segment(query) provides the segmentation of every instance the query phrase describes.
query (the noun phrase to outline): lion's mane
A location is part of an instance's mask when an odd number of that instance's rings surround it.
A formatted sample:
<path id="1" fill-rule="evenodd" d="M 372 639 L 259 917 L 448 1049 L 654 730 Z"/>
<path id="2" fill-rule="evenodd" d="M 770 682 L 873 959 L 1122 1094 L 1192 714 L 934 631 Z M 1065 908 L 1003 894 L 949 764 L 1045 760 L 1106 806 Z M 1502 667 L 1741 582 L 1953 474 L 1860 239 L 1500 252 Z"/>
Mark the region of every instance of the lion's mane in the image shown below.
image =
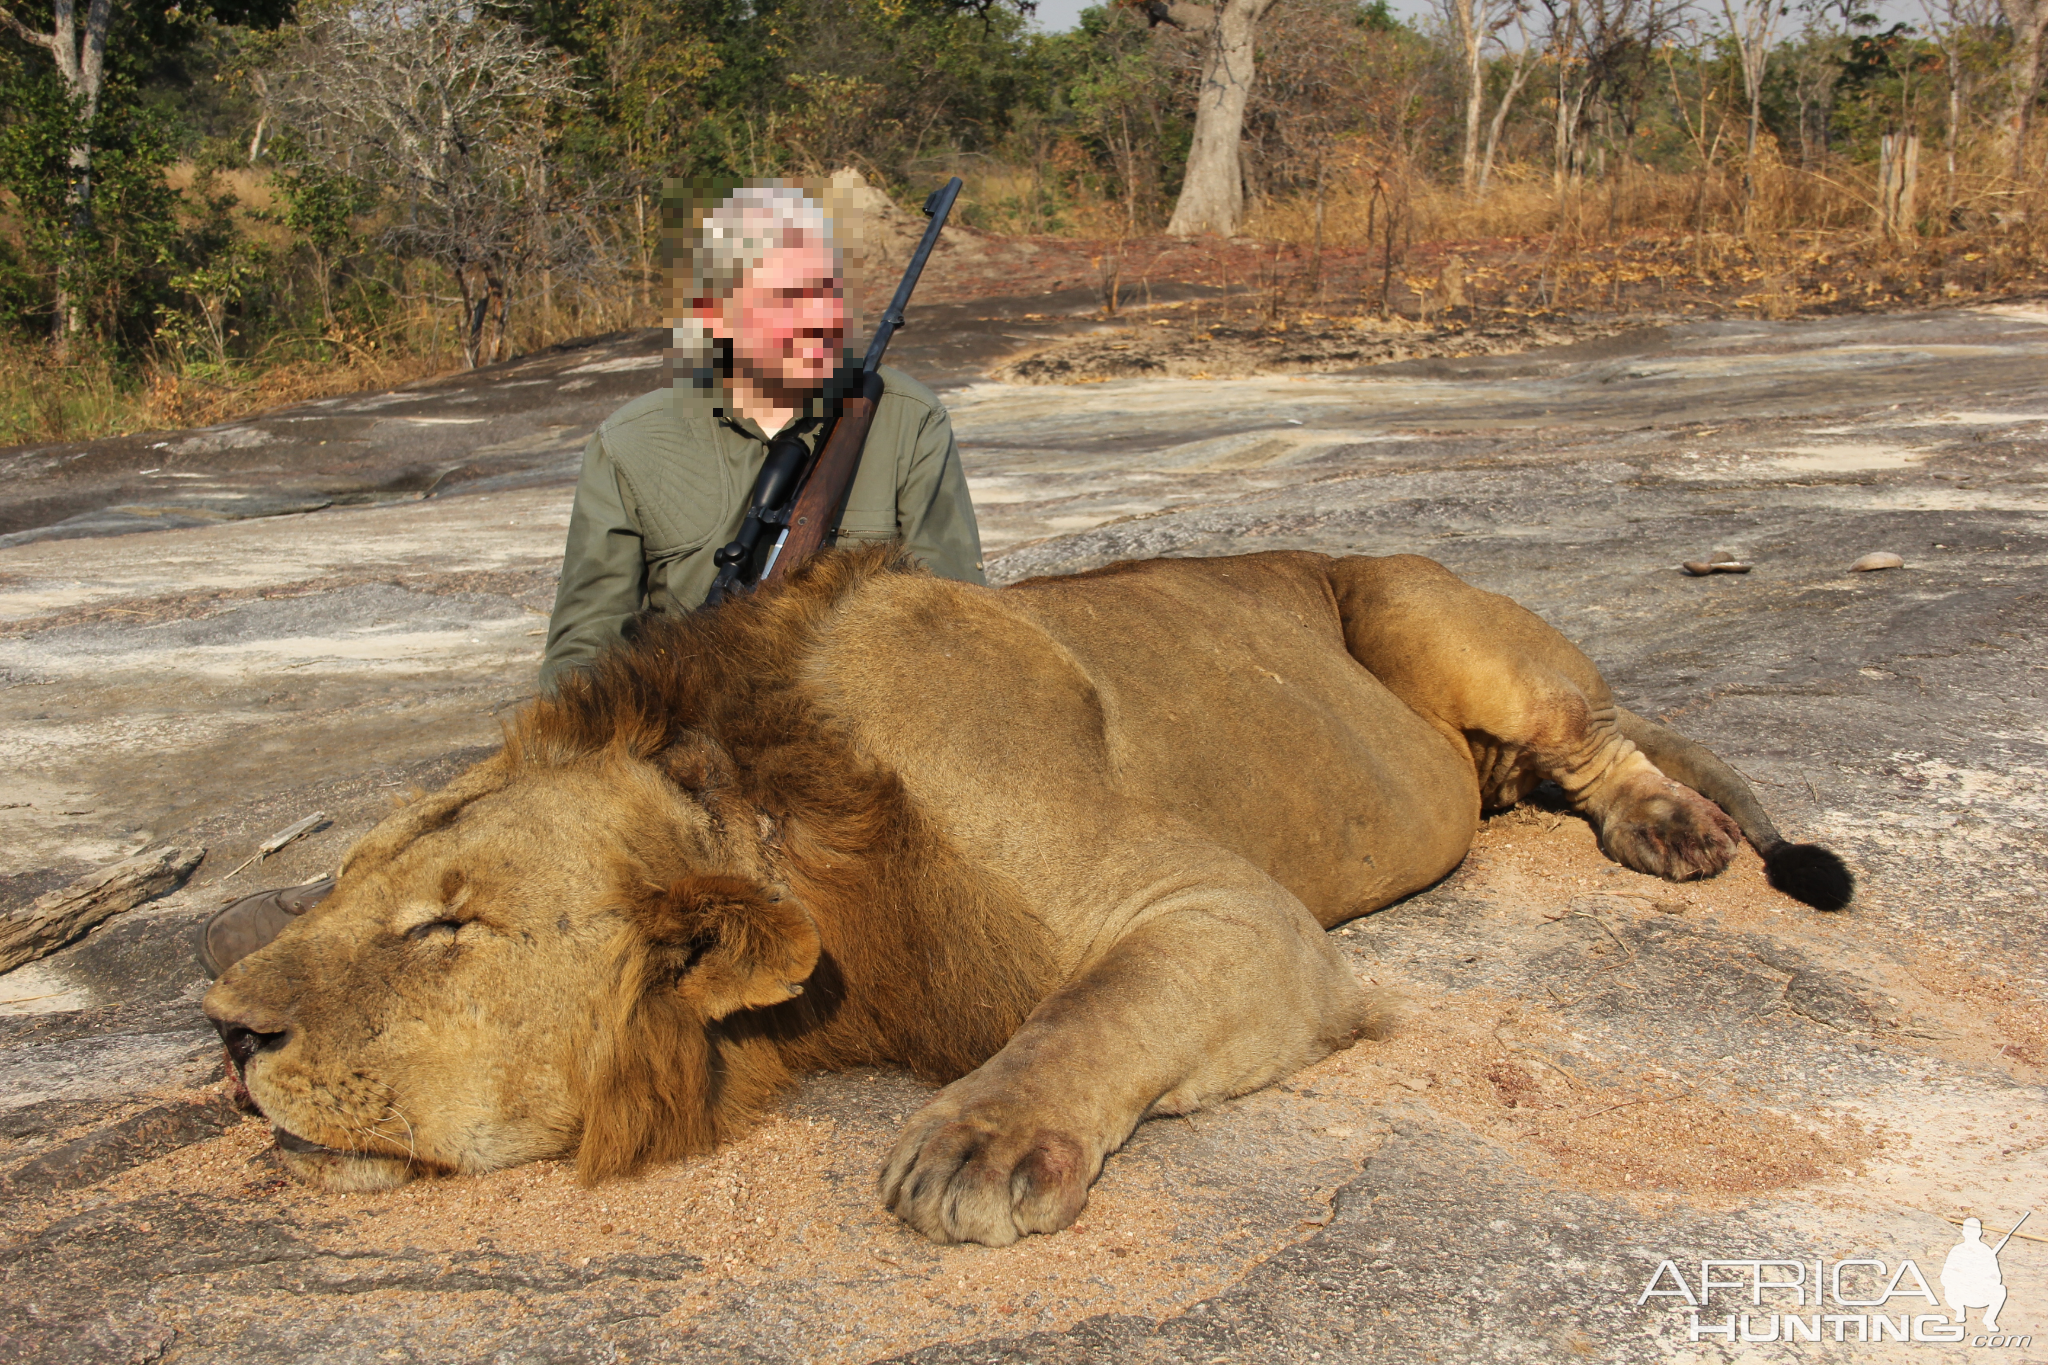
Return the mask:
<path id="1" fill-rule="evenodd" d="M 634 925 L 617 963 L 618 992 L 595 1005 L 590 1044 L 578 1068 L 584 1121 L 578 1173 L 590 1182 L 712 1147 L 741 1129 L 800 1071 L 896 1062 L 935 1082 L 963 1076 L 1000 1049 L 1047 989 L 1043 941 L 1021 895 L 963 859 L 894 773 L 859 750 L 804 675 L 813 646 L 846 595 L 871 576 L 917 571 L 897 553 L 881 548 L 815 558 L 786 583 L 684 617 L 646 613 L 631 623 L 622 642 L 510 719 L 502 754 L 378 829 L 349 860 L 386 860 L 484 794 L 512 786 L 528 771 L 612 758 L 643 781 L 648 770 L 703 807 L 717 828 L 759 841 L 799 912 L 760 885 L 681 860 L 659 818 L 618 832 L 635 865 L 619 877 L 648 891 L 628 908 Z M 798 957 L 815 925 L 815 967 L 793 1000 L 710 1019 L 675 985 L 716 933 L 741 939 L 761 962 L 779 952 Z"/>

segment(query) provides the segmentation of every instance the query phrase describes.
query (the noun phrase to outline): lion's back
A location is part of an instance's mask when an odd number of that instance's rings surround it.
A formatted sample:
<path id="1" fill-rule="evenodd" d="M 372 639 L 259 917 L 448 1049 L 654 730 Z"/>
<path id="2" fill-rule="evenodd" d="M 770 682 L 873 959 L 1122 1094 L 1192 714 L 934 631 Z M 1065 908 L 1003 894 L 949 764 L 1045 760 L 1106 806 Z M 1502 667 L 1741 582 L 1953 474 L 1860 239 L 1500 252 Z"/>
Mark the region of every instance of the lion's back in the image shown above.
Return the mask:
<path id="1" fill-rule="evenodd" d="M 1419 772 L 1454 766 L 1442 739 L 1348 655 L 1328 582 L 1326 556 L 1278 553 L 1227 558 L 1144 561 L 992 591 L 911 574 L 877 579 L 846 603 L 818 650 L 813 675 L 865 747 L 892 765 L 974 854 L 1028 879 L 1055 846 L 1102 839 L 1121 811 L 1145 826 L 1179 830 L 1247 857 L 1312 902 L 1349 898 L 1366 840 L 1403 825 Z"/>

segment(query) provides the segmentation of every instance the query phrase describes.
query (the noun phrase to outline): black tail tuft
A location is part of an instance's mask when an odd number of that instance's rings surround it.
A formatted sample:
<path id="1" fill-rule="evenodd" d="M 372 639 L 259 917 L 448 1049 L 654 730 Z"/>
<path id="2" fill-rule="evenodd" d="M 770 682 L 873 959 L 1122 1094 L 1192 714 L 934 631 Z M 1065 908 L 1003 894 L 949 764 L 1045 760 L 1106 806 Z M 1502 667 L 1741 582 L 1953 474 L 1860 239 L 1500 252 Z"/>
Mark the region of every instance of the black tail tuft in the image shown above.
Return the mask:
<path id="1" fill-rule="evenodd" d="M 1855 888 L 1854 876 L 1835 853 L 1817 844 L 1780 843 L 1764 855 L 1766 877 L 1771 886 L 1793 898 L 1823 911 L 1841 910 L 1851 902 Z"/>

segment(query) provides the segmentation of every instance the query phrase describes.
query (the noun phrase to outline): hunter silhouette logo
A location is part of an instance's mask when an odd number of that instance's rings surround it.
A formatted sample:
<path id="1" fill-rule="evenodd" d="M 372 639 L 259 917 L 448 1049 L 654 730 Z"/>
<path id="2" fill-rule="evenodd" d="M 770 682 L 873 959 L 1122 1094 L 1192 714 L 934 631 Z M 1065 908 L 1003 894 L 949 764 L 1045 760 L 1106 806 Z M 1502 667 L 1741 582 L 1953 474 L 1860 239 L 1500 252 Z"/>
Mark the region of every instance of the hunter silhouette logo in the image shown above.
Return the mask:
<path id="1" fill-rule="evenodd" d="M 1963 1240 L 1948 1253 L 1940 1278 L 1944 1298 L 1954 1314 L 1954 1322 L 1966 1324 L 1970 1307 L 1984 1309 L 1982 1324 L 1988 1332 L 1998 1333 L 1997 1315 L 2008 1297 L 1996 1257 L 2031 1214 L 2029 1210 L 1994 1247 L 1987 1247 L 1982 1240 L 1982 1222 L 1973 1216 L 1963 1222 Z"/>
<path id="2" fill-rule="evenodd" d="M 1990 1348 L 2031 1348 L 2032 1337 L 2002 1332 L 1998 1319 L 2009 1297 L 1997 1256 L 2032 1214 L 2028 1210 L 1993 1244 L 1985 1243 L 1983 1221 L 1973 1216 L 1962 1222 L 1962 1240 L 1947 1253 L 1938 1278 L 1940 1299 L 1917 1263 L 1909 1258 L 1892 1264 L 1873 1258 L 1852 1258 L 1834 1262 L 1783 1257 L 1700 1260 L 1696 1285 L 1672 1259 L 1661 1261 L 1635 1301 L 1640 1308 L 1659 1298 L 1679 1300 L 1690 1342 L 1715 1339 L 1731 1344 L 1804 1341 L 1941 1343 Z M 1981 1310 L 1982 1331 L 1972 1336 L 1967 1326 L 1971 1310 Z M 1777 1310 L 1717 1313 L 1713 1310 L 1745 1307 Z"/>

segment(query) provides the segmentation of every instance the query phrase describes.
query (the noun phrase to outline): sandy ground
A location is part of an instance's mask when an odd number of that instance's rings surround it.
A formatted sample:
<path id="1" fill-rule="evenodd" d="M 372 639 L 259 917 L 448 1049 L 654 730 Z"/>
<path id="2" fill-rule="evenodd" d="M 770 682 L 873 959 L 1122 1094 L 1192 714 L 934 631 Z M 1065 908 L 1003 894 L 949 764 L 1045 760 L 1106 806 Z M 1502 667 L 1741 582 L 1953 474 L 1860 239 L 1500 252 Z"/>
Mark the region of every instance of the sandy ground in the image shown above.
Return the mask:
<path id="1" fill-rule="evenodd" d="M 1538 806 L 1496 817 L 1445 883 L 1337 933 L 1360 973 L 1409 1002 L 1398 1032 L 1214 1112 L 1146 1125 L 1110 1163 L 1078 1228 L 1002 1250 L 933 1247 L 896 1225 L 873 1199 L 873 1169 L 925 1089 L 888 1071 L 810 1078 L 754 1134 L 714 1156 L 590 1192 L 555 1162 L 375 1196 L 320 1196 L 282 1178 L 264 1124 L 224 1109 L 189 933 L 225 897 L 321 871 L 402 792 L 479 757 L 532 686 L 584 411 L 648 380 L 647 343 L 631 337 L 410 400 L 326 410 L 357 434 L 251 443 L 234 430 L 339 430 L 281 419 L 170 438 L 212 488 L 146 534 L 101 494 L 32 513 L 38 487 L 76 489 L 51 452 L 13 454 L 16 545 L 0 549 L 0 892 L 11 905 L 153 840 L 200 841 L 211 852 L 191 884 L 0 980 L 0 1202 L 7 1204 L 0 1351 L 21 1360 L 1547 1360 L 2048 1360 L 2048 1245 L 2039 1215 L 2002 1253 L 2014 1345 L 1924 1342 L 1794 1342 L 1691 1341 L 1685 1302 L 1637 1297 L 1667 1258 L 1697 1286 L 1703 1259 L 1849 1260 L 1844 1295 L 1911 1258 L 1932 1283 L 1965 1215 L 2000 1229 L 2048 1202 L 2048 1006 L 2048 757 L 2041 630 L 2048 545 L 2048 312 L 2013 311 L 1580 332 L 1545 350 L 1204 381 L 998 382 L 960 360 L 947 387 L 998 582 L 1137 556 L 1281 548 L 1426 553 L 1540 611 L 1598 658 L 1625 701 L 1702 737 L 1752 778 L 1790 832 L 1841 848 L 1864 878 L 1854 909 L 1819 916 L 1771 892 L 1751 857 L 1716 881 L 1677 888 L 1614 867 L 1577 818 Z M 228 517 L 232 498 L 279 498 L 328 438 L 360 441 L 358 504 Z M 462 428 L 390 418 L 462 415 L 511 456 L 430 488 L 390 486 L 406 441 L 432 446 L 425 470 L 464 457 Z M 270 832 L 318 809 L 329 824 L 264 865 L 222 880 Z M 143 476 L 146 441 L 83 451 L 99 487 Z M 1014 356 L 1106 344 L 1092 324 L 1006 338 Z M 1750 576 L 1687 579 L 1675 563 L 1723 547 L 1758 564 Z M 1752 1336 L 1792 1307 L 1719 1290 L 1701 1320 L 1747 1311 Z M 1851 575 L 1846 565 L 1872 548 L 1901 552 L 1905 570 Z"/>

